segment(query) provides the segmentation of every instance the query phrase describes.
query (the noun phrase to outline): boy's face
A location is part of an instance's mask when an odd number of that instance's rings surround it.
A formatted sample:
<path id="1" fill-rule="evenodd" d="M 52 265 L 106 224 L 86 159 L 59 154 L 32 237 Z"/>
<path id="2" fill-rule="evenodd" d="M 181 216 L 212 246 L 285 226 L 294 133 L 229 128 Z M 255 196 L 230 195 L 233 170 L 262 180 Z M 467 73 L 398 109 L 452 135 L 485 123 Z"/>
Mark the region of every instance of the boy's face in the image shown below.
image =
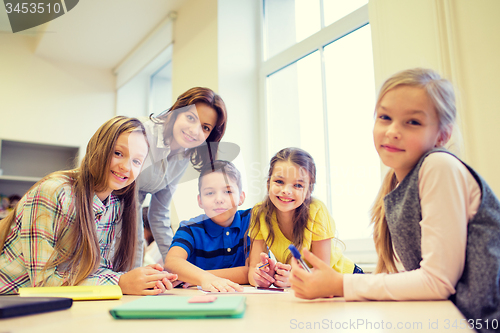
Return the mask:
<path id="1" fill-rule="evenodd" d="M 241 192 L 234 180 L 226 174 L 219 172 L 212 172 L 203 176 L 201 184 L 200 193 L 198 196 L 199 207 L 203 209 L 208 217 L 215 223 L 223 227 L 226 227 L 231 225 L 238 206 L 244 202 L 245 196 L 244 192 Z"/>

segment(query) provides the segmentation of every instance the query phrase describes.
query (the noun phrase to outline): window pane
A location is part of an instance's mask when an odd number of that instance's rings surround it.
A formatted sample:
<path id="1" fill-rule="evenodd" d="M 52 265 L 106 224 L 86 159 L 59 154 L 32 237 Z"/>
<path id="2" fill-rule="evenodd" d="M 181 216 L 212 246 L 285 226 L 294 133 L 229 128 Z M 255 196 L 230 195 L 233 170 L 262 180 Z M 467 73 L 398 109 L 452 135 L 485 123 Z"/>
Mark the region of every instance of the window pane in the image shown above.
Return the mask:
<path id="1" fill-rule="evenodd" d="M 324 22 L 325 26 L 327 26 L 349 14 L 359 8 L 368 3 L 368 0 L 323 0 L 324 16 Z"/>
<path id="2" fill-rule="evenodd" d="M 143 117 L 153 113 L 157 114 L 170 107 L 172 98 L 172 86 L 171 82 L 172 72 L 172 46 L 169 46 L 163 51 L 129 81 L 117 90 L 117 114 L 132 117 Z"/>
<path id="3" fill-rule="evenodd" d="M 265 58 L 269 59 L 280 52 L 320 30 L 321 26 L 320 17 L 320 0 L 264 0 L 264 12 L 266 31 L 265 42 Z"/>
<path id="4" fill-rule="evenodd" d="M 317 170 L 317 182 L 313 195 L 326 203 L 325 137 L 324 132 L 323 110 L 321 80 L 321 68 L 320 53 L 316 51 L 281 70 L 267 77 L 268 142 L 269 160 L 278 151 L 287 147 L 299 147 L 311 154 L 314 159 Z"/>
<path id="5" fill-rule="evenodd" d="M 158 114 L 164 111 L 171 106 L 172 96 L 172 62 L 170 61 L 162 67 L 156 72 L 151 76 L 150 97 L 150 113 Z"/>
<path id="6" fill-rule="evenodd" d="M 369 225 L 369 211 L 380 186 L 380 162 L 373 144 L 372 134 L 375 97 L 373 63 L 370 26 L 367 25 L 328 45 L 324 49 L 327 101 L 330 165 L 332 204 L 332 214 L 337 224 L 340 239 L 347 239 L 368 238 L 372 234 Z"/>

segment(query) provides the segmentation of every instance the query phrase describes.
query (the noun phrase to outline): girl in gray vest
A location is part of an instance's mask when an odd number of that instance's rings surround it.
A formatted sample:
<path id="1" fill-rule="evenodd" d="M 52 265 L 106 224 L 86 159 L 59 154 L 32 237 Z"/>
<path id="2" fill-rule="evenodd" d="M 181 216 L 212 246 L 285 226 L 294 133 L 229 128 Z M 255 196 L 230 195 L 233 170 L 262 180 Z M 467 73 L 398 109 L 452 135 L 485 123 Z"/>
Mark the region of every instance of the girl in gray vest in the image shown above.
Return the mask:
<path id="1" fill-rule="evenodd" d="M 297 262 L 292 262 L 292 274 L 290 281 L 297 297 L 310 298 L 330 296 L 343 296 L 347 300 L 452 300 L 468 320 L 469 326 L 484 332 L 495 331 L 500 325 L 500 203 L 486 182 L 471 168 L 443 147 L 451 136 L 456 116 L 455 100 L 452 84 L 431 70 L 416 68 L 397 73 L 383 84 L 376 105 L 375 123 L 373 133 L 376 149 L 383 163 L 391 168 L 386 176 L 372 211 L 372 219 L 374 226 L 374 239 L 379 258 L 375 273 L 370 275 L 342 275 L 336 272 L 305 250 L 305 258 L 316 268 L 311 274 L 299 269 Z"/>

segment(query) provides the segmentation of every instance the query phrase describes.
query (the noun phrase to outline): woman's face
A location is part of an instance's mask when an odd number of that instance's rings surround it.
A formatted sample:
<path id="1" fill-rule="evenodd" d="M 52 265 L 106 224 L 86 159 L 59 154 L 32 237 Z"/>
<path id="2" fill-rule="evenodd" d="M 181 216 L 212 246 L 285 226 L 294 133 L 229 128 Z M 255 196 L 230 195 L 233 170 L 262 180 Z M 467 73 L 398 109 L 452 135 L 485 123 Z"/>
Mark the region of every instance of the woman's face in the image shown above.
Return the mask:
<path id="1" fill-rule="evenodd" d="M 171 149 L 173 150 L 181 148 L 195 148 L 202 144 L 210 134 L 217 122 L 217 113 L 213 108 L 203 103 L 197 103 L 188 107 L 188 110 L 179 114 L 176 119 L 173 128 L 173 135 L 171 143 Z"/>

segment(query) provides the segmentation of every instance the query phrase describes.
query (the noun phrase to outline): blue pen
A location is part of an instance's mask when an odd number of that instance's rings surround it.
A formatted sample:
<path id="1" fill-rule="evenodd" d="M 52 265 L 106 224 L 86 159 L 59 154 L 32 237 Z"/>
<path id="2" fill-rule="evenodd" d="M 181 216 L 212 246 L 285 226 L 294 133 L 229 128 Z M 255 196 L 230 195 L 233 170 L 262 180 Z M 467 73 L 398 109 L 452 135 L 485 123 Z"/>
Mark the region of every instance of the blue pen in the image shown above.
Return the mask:
<path id="1" fill-rule="evenodd" d="M 300 253 L 297 249 L 293 244 L 289 244 L 289 249 L 297 261 L 301 264 L 304 269 L 305 270 L 310 273 L 311 271 L 304 261 L 303 260 Z"/>

